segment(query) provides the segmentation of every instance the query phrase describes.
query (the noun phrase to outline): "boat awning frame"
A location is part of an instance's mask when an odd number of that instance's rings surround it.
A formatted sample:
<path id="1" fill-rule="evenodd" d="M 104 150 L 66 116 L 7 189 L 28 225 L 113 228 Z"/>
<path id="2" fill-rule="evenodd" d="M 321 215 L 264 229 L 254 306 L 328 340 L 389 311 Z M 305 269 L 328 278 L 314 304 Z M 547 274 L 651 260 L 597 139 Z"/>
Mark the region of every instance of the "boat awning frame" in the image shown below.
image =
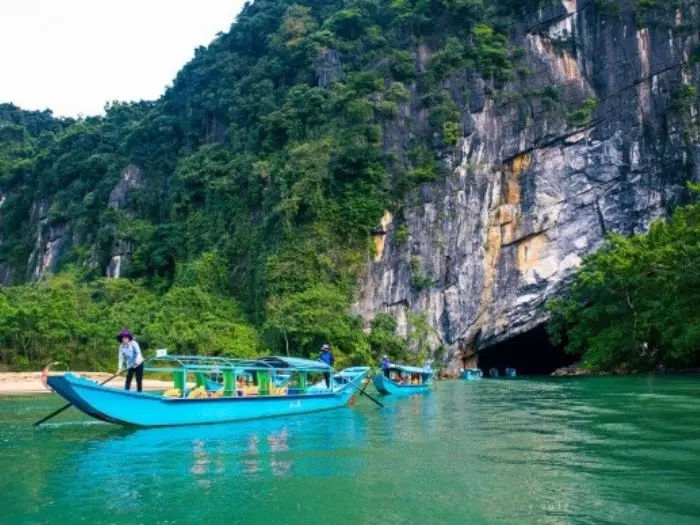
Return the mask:
<path id="1" fill-rule="evenodd" d="M 392 364 L 387 368 L 390 370 L 396 370 L 409 373 L 416 373 L 426 375 L 432 375 L 434 371 L 424 368 L 394 364 Z"/>
<path id="2" fill-rule="evenodd" d="M 187 370 L 187 372 L 215 372 L 234 371 L 238 373 L 257 371 L 265 371 L 272 372 L 281 371 L 314 372 L 324 373 L 333 371 L 332 367 L 323 362 L 300 358 L 273 356 L 267 356 L 254 359 L 245 359 L 214 356 L 167 355 L 159 357 L 152 357 L 145 362 L 145 370 L 151 372 L 167 372 Z"/>

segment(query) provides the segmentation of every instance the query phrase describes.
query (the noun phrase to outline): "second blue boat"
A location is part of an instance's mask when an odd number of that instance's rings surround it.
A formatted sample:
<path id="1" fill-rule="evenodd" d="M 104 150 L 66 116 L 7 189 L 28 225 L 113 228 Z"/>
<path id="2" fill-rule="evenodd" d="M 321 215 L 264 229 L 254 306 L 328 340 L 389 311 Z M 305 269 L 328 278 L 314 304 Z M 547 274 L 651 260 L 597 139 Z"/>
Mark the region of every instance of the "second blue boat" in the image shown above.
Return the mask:
<path id="1" fill-rule="evenodd" d="M 387 395 L 391 394 L 396 395 L 417 393 L 429 391 L 434 382 L 434 371 L 429 369 L 393 364 L 376 374 L 372 378 L 375 388 L 382 394 Z"/>

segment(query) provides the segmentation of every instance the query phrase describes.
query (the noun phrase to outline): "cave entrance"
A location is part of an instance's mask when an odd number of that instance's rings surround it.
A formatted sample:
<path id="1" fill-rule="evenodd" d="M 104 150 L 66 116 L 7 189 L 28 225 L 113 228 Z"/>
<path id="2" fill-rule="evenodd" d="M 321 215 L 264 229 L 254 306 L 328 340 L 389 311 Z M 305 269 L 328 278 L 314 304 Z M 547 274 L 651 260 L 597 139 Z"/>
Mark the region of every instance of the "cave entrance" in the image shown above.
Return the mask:
<path id="1" fill-rule="evenodd" d="M 488 377 L 488 371 L 492 368 L 497 368 L 502 377 L 506 367 L 516 368 L 518 375 L 548 375 L 558 368 L 571 365 L 577 361 L 577 357 L 566 353 L 563 345 L 553 345 L 550 341 L 545 329 L 545 325 L 541 325 L 533 329 L 513 337 L 505 341 L 483 349 L 478 352 L 478 366 L 484 371 L 484 377 Z"/>

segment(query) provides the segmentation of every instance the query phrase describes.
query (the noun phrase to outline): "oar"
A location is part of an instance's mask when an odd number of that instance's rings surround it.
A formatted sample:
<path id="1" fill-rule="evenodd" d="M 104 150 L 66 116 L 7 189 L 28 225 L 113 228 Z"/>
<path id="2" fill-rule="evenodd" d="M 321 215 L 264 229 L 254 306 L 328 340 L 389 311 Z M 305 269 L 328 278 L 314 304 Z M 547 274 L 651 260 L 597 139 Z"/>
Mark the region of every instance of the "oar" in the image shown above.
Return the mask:
<path id="1" fill-rule="evenodd" d="M 69 403 L 64 406 L 38 421 L 33 424 L 35 427 L 40 425 L 52 418 L 61 413 L 73 405 L 72 403 Z M 116 377 L 122 374 L 122 370 L 101 383 L 99 385 L 104 385 Z"/>
<path id="2" fill-rule="evenodd" d="M 365 390 L 371 381 L 371 377 L 370 380 L 366 383 L 365 384 L 359 392 L 360 395 L 364 395 L 380 407 L 384 409 L 384 405 L 372 396 L 365 392 Z"/>

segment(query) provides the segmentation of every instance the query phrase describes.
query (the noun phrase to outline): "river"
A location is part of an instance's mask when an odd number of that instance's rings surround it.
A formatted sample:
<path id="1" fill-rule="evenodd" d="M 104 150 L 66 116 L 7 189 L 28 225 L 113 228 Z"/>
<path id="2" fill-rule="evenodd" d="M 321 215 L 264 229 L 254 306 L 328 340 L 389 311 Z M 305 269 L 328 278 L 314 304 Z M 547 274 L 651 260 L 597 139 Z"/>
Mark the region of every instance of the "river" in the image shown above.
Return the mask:
<path id="1" fill-rule="evenodd" d="M 443 381 L 435 392 L 401 399 L 384 398 L 387 407 L 380 409 L 363 399 L 352 408 L 282 419 L 197 427 L 133 430 L 91 421 L 71 409 L 39 431 L 30 424 L 62 403 L 54 396 L 0 397 L 0 523 L 219 524 L 430 524 L 434 523 L 497 524 L 700 524 L 700 376 L 492 380 L 477 382 Z"/>

